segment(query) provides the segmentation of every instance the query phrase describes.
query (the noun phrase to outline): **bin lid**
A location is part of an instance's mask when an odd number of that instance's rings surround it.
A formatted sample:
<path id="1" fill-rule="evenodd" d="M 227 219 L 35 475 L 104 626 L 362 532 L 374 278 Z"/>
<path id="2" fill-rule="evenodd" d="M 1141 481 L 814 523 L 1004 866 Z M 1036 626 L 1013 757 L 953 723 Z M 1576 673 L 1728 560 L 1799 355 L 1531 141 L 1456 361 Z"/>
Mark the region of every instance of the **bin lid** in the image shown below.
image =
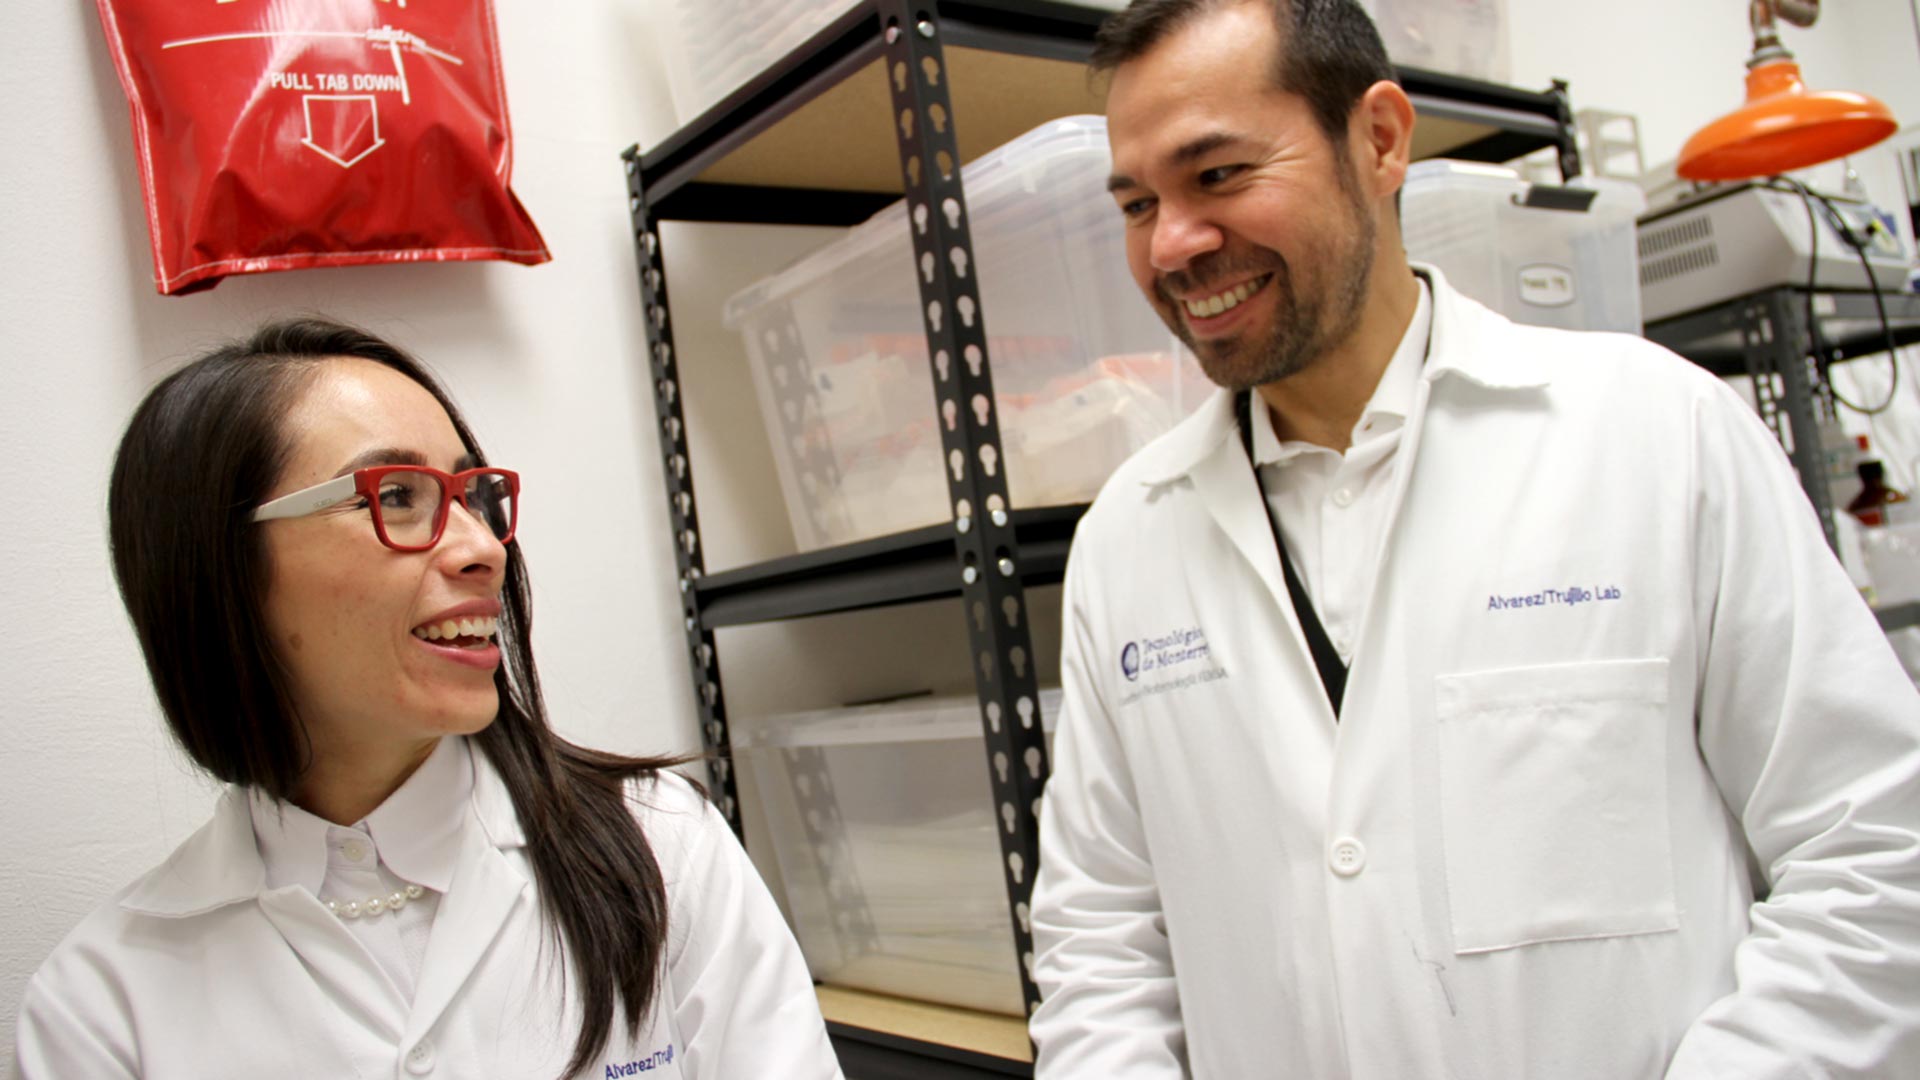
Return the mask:
<path id="1" fill-rule="evenodd" d="M 1427 159 L 1410 165 L 1402 188 L 1406 199 L 1412 202 L 1431 195 L 1464 193 L 1483 198 L 1510 198 L 1522 204 L 1533 185 L 1522 179 L 1519 173 L 1510 167 L 1451 159 Z M 1645 195 L 1636 183 L 1615 178 L 1578 176 L 1563 186 L 1568 188 L 1596 192 L 1586 211 L 1608 218 L 1623 216 L 1636 217 L 1645 209 Z"/>
<path id="2" fill-rule="evenodd" d="M 1101 192 L 1099 199 L 1086 202 L 1091 211 L 1109 215 L 1116 214 L 1104 193 L 1110 161 L 1104 116 L 1076 115 L 1048 122 L 983 155 L 962 167 L 962 179 L 977 244 L 982 226 L 990 221 L 1016 239 L 1026 234 L 1005 220 L 1020 215 L 1042 215 L 1059 208 L 1031 198 L 1037 192 L 1087 184 L 1087 190 Z M 734 331 L 762 305 L 784 299 L 905 238 L 907 210 L 904 198 L 881 210 L 839 238 L 730 297 L 722 311 L 723 325 Z M 1039 229 L 1033 235 L 1034 243 L 1048 244 L 1051 233 Z M 927 214 L 943 212 L 940 207 L 927 207 Z"/>
<path id="3" fill-rule="evenodd" d="M 963 696 L 913 698 L 879 704 L 760 716 L 735 716 L 731 722 L 731 746 L 736 749 L 788 748 L 898 743 L 958 739 L 979 736 L 983 732 L 981 706 L 975 698 Z M 1062 690 L 1044 687 L 1037 695 L 1043 730 L 1053 732 L 1062 700 Z"/>
<path id="4" fill-rule="evenodd" d="M 1407 197 L 1415 197 L 1433 192 L 1462 190 L 1485 192 L 1505 192 L 1522 190 L 1527 186 L 1516 170 L 1505 166 L 1451 159 L 1427 159 L 1412 164 L 1408 168 L 1403 187 Z"/>

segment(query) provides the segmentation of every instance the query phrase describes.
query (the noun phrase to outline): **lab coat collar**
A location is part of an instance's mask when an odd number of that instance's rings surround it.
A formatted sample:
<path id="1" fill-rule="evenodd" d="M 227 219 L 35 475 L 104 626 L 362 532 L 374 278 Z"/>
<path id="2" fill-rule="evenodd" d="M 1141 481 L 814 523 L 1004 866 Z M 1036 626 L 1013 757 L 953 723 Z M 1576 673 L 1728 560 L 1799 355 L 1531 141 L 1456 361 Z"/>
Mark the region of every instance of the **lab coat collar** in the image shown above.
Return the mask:
<path id="1" fill-rule="evenodd" d="M 328 859 L 328 833 L 334 826 L 329 822 L 286 801 L 277 800 L 257 789 L 243 789 L 246 793 L 250 819 L 265 872 L 265 889 L 298 886 L 317 896 L 325 877 Z"/>
<path id="2" fill-rule="evenodd" d="M 475 815 L 492 846 L 501 850 L 523 848 L 527 843 L 520 819 L 507 788 L 487 755 L 475 749 L 470 755 L 472 766 L 472 803 Z"/>
<path id="3" fill-rule="evenodd" d="M 1351 434 L 1350 442 L 1356 445 L 1364 440 L 1363 432 L 1369 424 L 1379 424 L 1389 418 L 1394 422 L 1390 430 L 1398 430 L 1410 416 L 1429 347 L 1433 305 L 1430 286 L 1422 278 L 1414 315 Z M 1314 444 L 1301 440 L 1282 441 L 1273 427 L 1270 410 L 1262 408 L 1255 413 L 1265 420 L 1254 424 L 1253 440 L 1254 460 L 1260 465 L 1282 464 L 1314 449 Z"/>
<path id="4" fill-rule="evenodd" d="M 1454 289 L 1437 267 L 1413 262 L 1412 269 L 1427 279 L 1433 291 L 1434 307 L 1432 341 L 1424 377 L 1431 383 L 1448 376 L 1459 376 L 1488 389 L 1503 391 L 1535 391 L 1550 385 L 1549 368 L 1523 343 L 1509 339 L 1516 326 L 1508 319 Z"/>
<path id="5" fill-rule="evenodd" d="M 453 881 L 457 858 L 457 838 L 471 805 L 475 776 L 467 740 L 460 737 L 443 737 L 434 751 L 399 788 L 365 819 L 381 861 L 403 880 L 445 893 Z"/>
<path id="6" fill-rule="evenodd" d="M 213 817 L 170 855 L 166 862 L 137 881 L 119 903 L 123 909 L 137 913 L 172 918 L 199 915 L 227 905 L 256 898 L 266 887 L 266 869 L 257 849 L 246 790 L 237 786 L 228 788 L 217 803 Z"/>
<path id="7" fill-rule="evenodd" d="M 381 862 L 402 880 L 444 893 L 453 879 L 457 849 L 455 837 L 469 811 L 474 774 L 466 740 L 450 736 L 439 740 L 434 749 L 397 790 L 354 827 L 365 827 Z M 256 789 L 249 792 L 249 806 L 255 835 L 266 870 L 266 887 L 298 886 L 318 895 L 328 869 L 329 835 L 337 826 L 292 804 L 272 798 Z"/>
<path id="8" fill-rule="evenodd" d="M 264 798 L 239 786 L 229 786 L 222 795 L 211 819 L 170 855 L 166 862 L 137 881 L 120 900 L 119 907 L 132 912 L 166 918 L 182 918 L 203 914 L 230 904 L 255 900 L 269 889 L 266 864 L 255 836 L 251 798 Z M 470 769 L 470 803 L 487 845 L 498 850 L 525 847 L 526 839 L 504 783 L 484 754 L 470 751 L 464 739 L 451 740 L 460 746 L 436 750 L 435 759 L 445 751 Z M 439 856 L 451 864 L 458 856 L 451 842 Z"/>
<path id="9" fill-rule="evenodd" d="M 1548 385 L 1547 371 L 1532 355 L 1505 338 L 1513 324 L 1454 289 L 1438 269 L 1415 262 L 1412 269 L 1428 281 L 1433 306 L 1431 340 L 1422 378 L 1429 383 L 1456 376 L 1495 391 L 1533 391 Z M 1238 445 L 1232 393 L 1219 389 L 1189 417 L 1145 451 L 1141 481 L 1148 486 L 1162 485 L 1189 475 L 1224 444 Z"/>

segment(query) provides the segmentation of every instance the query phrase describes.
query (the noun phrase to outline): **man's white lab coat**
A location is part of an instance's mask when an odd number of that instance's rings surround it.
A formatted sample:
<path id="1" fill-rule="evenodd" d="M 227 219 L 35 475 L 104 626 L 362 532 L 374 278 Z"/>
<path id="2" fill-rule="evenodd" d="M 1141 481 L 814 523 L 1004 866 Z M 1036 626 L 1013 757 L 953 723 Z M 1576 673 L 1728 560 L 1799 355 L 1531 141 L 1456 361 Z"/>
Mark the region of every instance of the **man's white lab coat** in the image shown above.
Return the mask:
<path id="1" fill-rule="evenodd" d="M 578 1032 L 580 996 L 547 933 L 521 827 L 504 786 L 484 755 L 475 752 L 472 811 L 462 829 L 460 866 L 437 911 L 411 1006 L 348 929 L 303 887 L 268 889 L 244 792 L 229 789 L 211 820 L 164 864 L 81 923 L 33 977 L 20 1012 L 16 1072 L 24 1080 L 143 1078 L 147 1080 L 342 1080 L 371 1077 L 552 1080 L 566 1063 Z M 633 806 L 667 884 L 670 939 L 653 1015 L 630 1041 L 618 1008 L 609 1046 L 579 1077 L 643 1076 L 663 1080 L 733 1080 L 745 1077 L 839 1077 L 801 953 L 759 878 L 719 815 L 684 780 L 664 774 L 633 786 Z"/>
<path id="2" fill-rule="evenodd" d="M 1523 1078 L 1920 1076 L 1920 703 L 1869 612 L 1832 557 L 1780 448 L 1745 403 L 1716 379 L 1640 338 L 1522 328 L 1466 299 L 1428 270 L 1435 304 L 1430 352 L 1399 453 L 1394 510 L 1337 725 L 1308 654 L 1225 392 L 1121 468 L 1079 526 L 1066 581 L 1062 712 L 1044 810 L 1033 917 L 1043 1005 L 1032 1021 L 1043 1077 Z"/>

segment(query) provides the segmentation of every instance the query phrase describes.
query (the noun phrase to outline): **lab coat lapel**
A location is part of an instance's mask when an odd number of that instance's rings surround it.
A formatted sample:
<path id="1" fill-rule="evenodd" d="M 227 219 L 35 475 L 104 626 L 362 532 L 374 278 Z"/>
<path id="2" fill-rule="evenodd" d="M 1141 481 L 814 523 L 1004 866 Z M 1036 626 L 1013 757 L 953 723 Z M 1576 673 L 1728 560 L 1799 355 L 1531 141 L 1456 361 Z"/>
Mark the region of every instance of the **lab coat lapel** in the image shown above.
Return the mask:
<path id="1" fill-rule="evenodd" d="M 1356 646 L 1351 658 L 1343 715 L 1357 715 L 1366 712 L 1366 704 L 1355 700 L 1376 691 L 1377 687 L 1358 674 L 1363 667 L 1371 667 L 1372 654 L 1378 651 L 1371 640 L 1376 614 L 1384 604 L 1392 602 L 1392 574 L 1399 524 L 1411 480 L 1417 465 L 1426 412 L 1431 398 L 1432 382 L 1423 377 L 1416 385 L 1414 397 L 1396 452 L 1398 459 L 1394 469 L 1391 496 L 1379 540 L 1380 546 L 1373 570 L 1375 584 L 1361 613 L 1355 636 Z"/>
<path id="2" fill-rule="evenodd" d="M 212 819 L 170 858 L 167 864 L 138 883 L 120 903 L 129 910 L 164 919 L 193 917 L 230 904 L 253 904 L 271 929 L 260 927 L 261 934 L 277 934 L 310 976 L 315 1008 L 323 1008 L 324 997 L 370 1030 L 395 1040 L 407 1006 L 396 987 L 352 933 L 305 888 L 294 886 L 268 890 L 245 790 L 234 786 L 225 793 Z M 309 1048 L 308 1060 L 317 1060 L 319 1051 Z"/>
<path id="3" fill-rule="evenodd" d="M 1376 584 L 1358 627 L 1352 666 L 1358 670 L 1379 647 L 1371 641 L 1377 613 L 1394 603 L 1396 553 L 1404 546 L 1397 536 L 1410 487 L 1419 462 L 1435 384 L 1450 378 L 1463 378 L 1481 388 L 1529 396 L 1547 384 L 1544 373 L 1530 365 L 1527 354 L 1507 346 L 1496 337 L 1498 319 L 1456 292 L 1437 269 L 1417 263 L 1414 270 L 1428 281 L 1432 306 L 1426 360 L 1398 447 L 1391 499 L 1381 536 L 1381 549 L 1374 569 Z M 1348 699 L 1378 689 L 1377 682 L 1350 674 Z M 1521 396 L 1512 401 L 1533 400 L 1528 396 Z"/>
<path id="4" fill-rule="evenodd" d="M 401 993 L 357 938 L 307 890 L 296 885 L 261 893 L 258 900 L 261 912 L 300 958 L 319 985 L 327 988 L 331 1000 L 367 1028 L 396 1043 L 401 1033 L 399 1022 L 409 1008 Z"/>
<path id="5" fill-rule="evenodd" d="M 1266 587 L 1274 602 L 1284 608 L 1290 607 L 1269 521 L 1251 467 L 1237 441 L 1227 440 L 1196 464 L 1188 474 L 1202 502 L 1217 526 L 1224 532 Z"/>
<path id="6" fill-rule="evenodd" d="M 408 1025 L 407 1040 L 409 1044 L 427 1034 L 466 984 L 500 934 L 517 904 L 531 901 L 526 895 L 532 884 L 491 841 L 477 819 L 469 818 L 461 832 L 461 861 L 448 891 L 440 900 L 427 947 Z"/>
<path id="7" fill-rule="evenodd" d="M 1187 475 L 1216 525 L 1223 531 L 1266 588 L 1266 594 L 1290 632 L 1295 648 L 1293 656 L 1308 678 L 1318 681 L 1305 636 L 1288 594 L 1271 523 L 1251 466 L 1237 438 L 1221 440 L 1212 451 L 1194 464 Z M 1331 706 L 1323 694 L 1314 694 L 1329 725 L 1334 721 Z"/>

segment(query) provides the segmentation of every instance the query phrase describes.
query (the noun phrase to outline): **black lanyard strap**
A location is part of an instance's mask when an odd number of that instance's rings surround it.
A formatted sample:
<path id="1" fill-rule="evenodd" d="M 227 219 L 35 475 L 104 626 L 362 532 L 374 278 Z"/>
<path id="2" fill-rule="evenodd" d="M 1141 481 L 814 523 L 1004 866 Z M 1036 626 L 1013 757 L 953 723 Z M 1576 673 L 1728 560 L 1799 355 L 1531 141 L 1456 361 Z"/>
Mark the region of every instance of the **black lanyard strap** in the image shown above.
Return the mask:
<path id="1" fill-rule="evenodd" d="M 1254 455 L 1251 392 L 1242 390 L 1236 395 L 1235 406 L 1241 441 L 1260 493 L 1262 517 L 1268 522 L 1281 563 L 1286 587 L 1308 644 L 1309 650 L 1337 720 L 1341 709 L 1348 671 L 1328 637 L 1294 568 L 1260 478 L 1259 467 Z"/>

